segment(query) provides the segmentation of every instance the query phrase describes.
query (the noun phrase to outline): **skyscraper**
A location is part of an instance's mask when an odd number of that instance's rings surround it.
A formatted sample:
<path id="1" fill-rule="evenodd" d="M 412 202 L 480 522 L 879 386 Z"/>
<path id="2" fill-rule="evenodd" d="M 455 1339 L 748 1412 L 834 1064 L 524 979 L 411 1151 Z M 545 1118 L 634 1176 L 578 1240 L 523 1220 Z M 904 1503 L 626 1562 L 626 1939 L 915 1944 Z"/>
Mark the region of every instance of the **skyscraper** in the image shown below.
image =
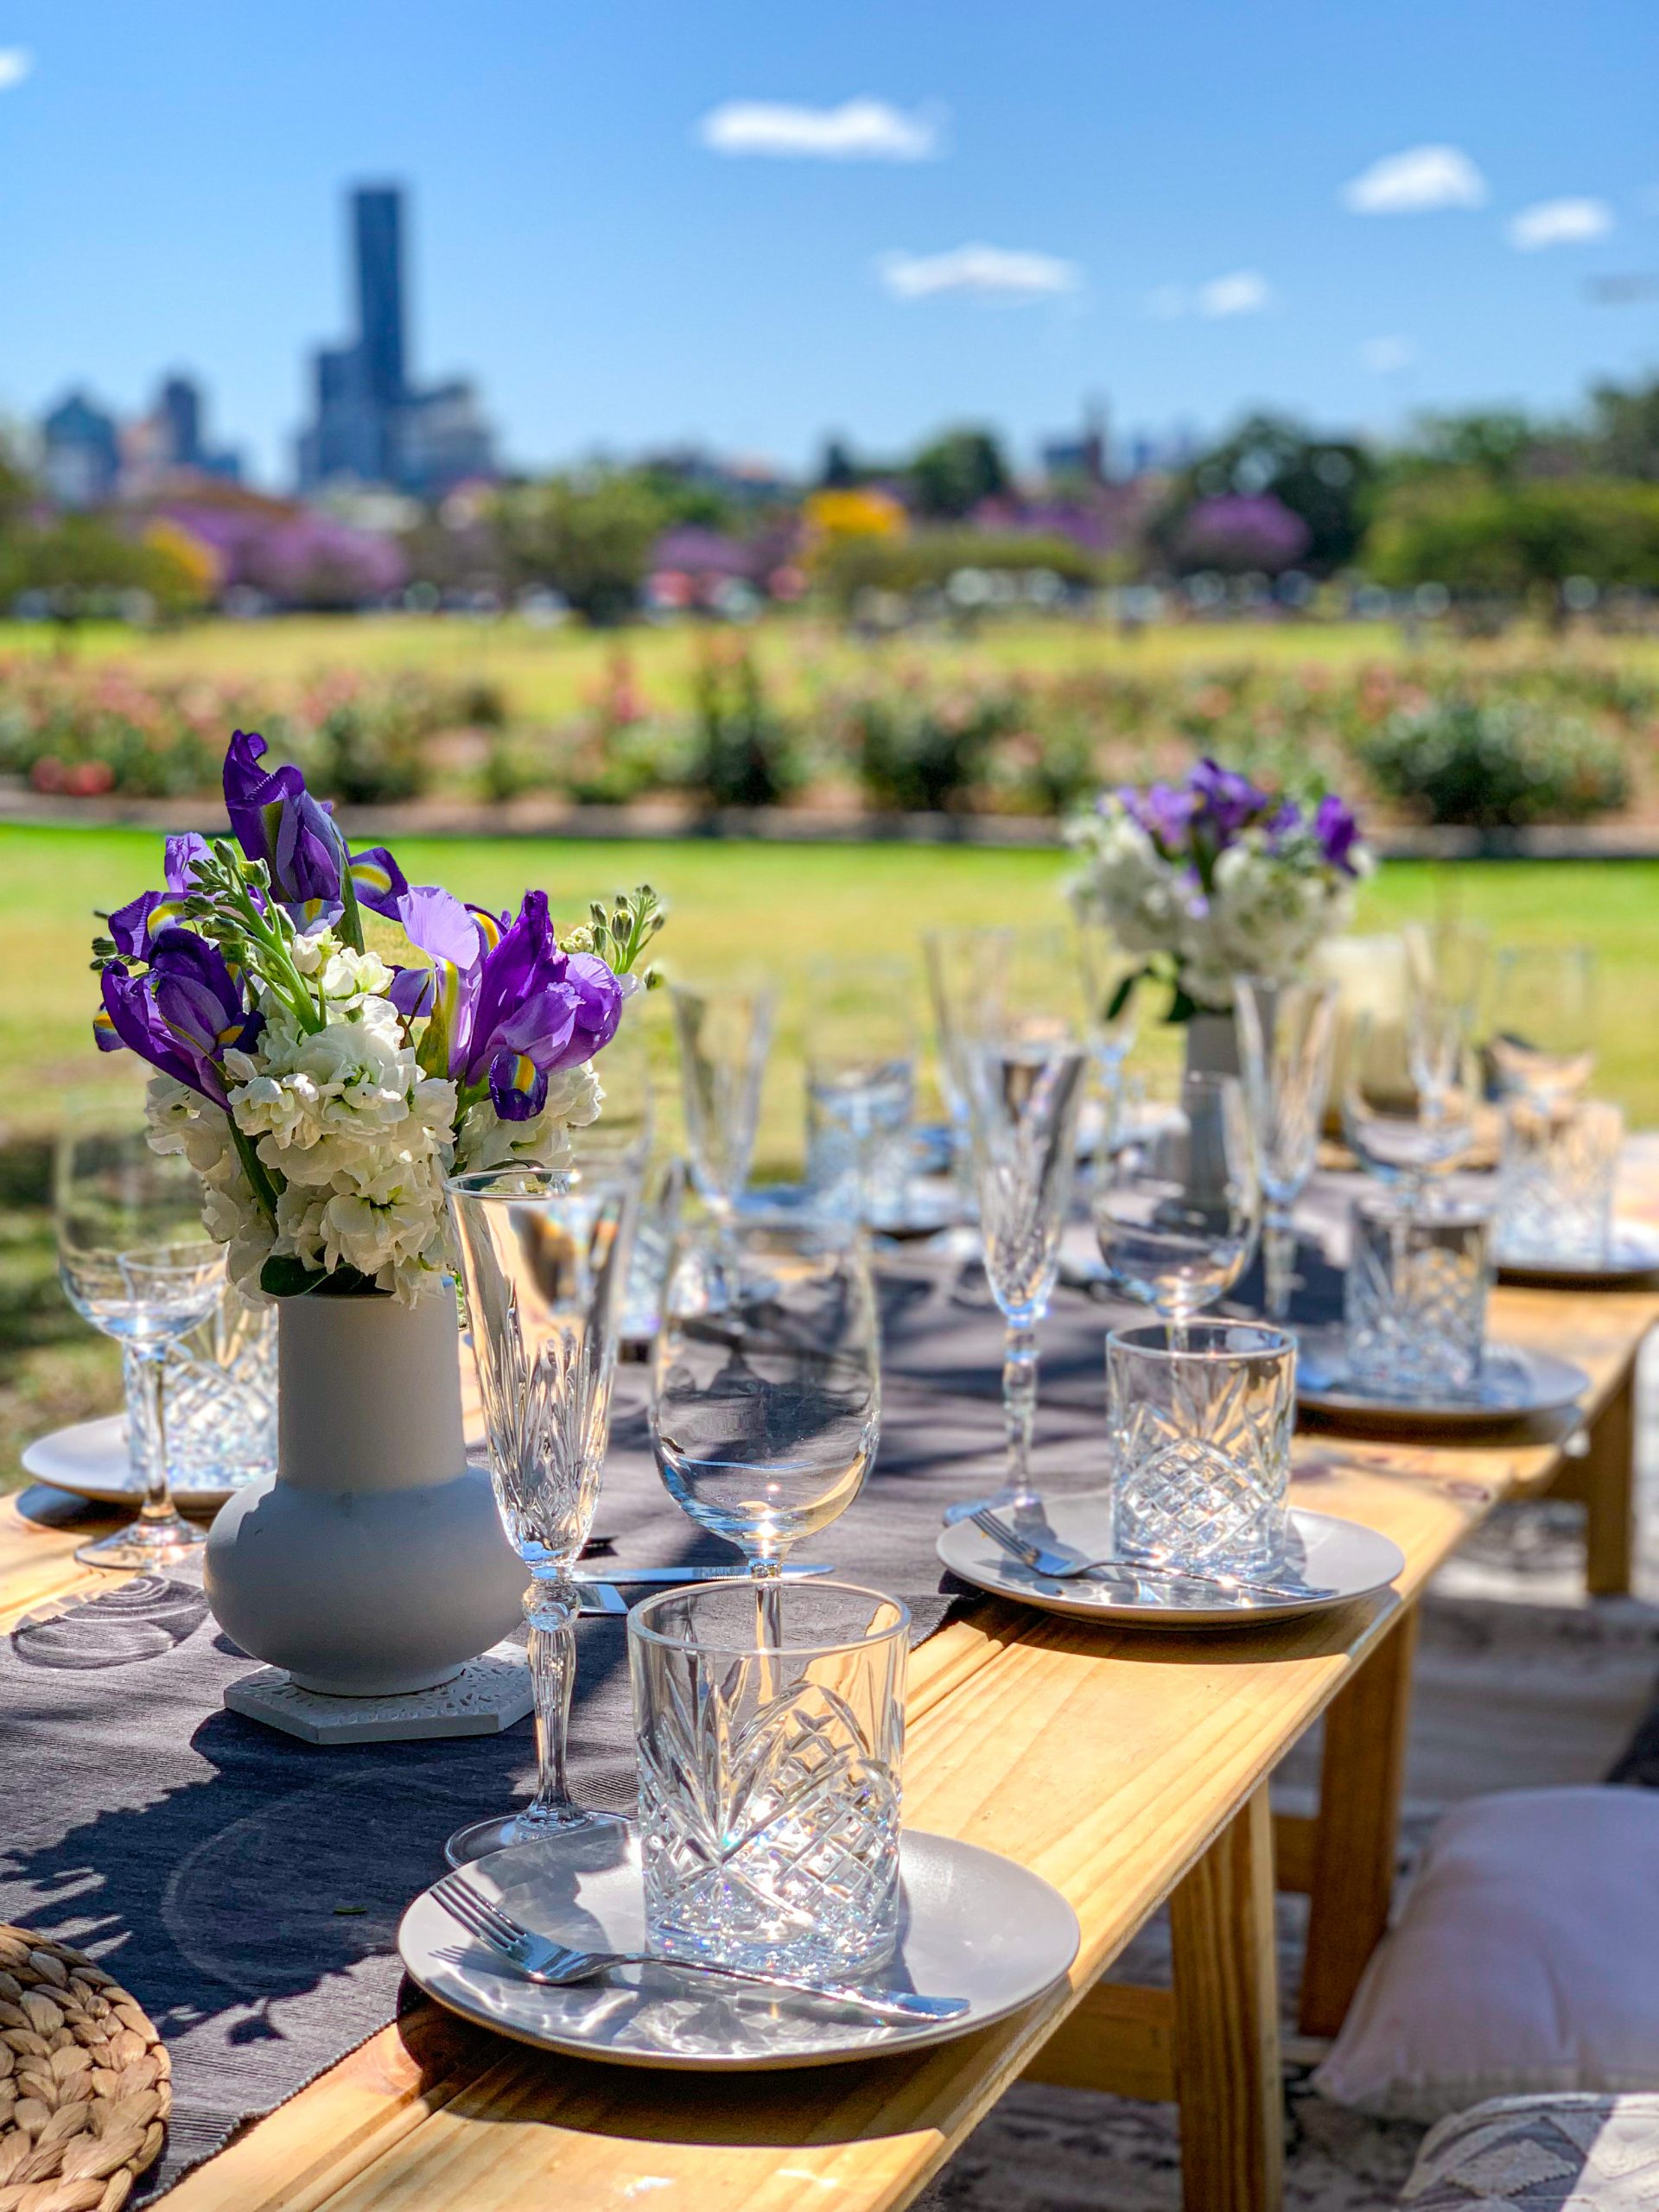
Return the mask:
<path id="1" fill-rule="evenodd" d="M 163 433 L 166 462 L 175 467 L 200 467 L 203 462 L 201 392 L 194 379 L 176 372 L 164 380 L 156 399 L 156 414 Z"/>
<path id="2" fill-rule="evenodd" d="M 351 197 L 361 382 L 363 392 L 382 428 L 387 428 L 406 395 L 402 192 L 393 186 L 359 188 Z M 378 474 L 391 475 L 391 454 L 388 447 Z"/>
<path id="3" fill-rule="evenodd" d="M 297 447 L 301 488 L 307 491 L 344 480 L 394 485 L 423 496 L 438 496 L 461 479 L 493 473 L 493 440 L 467 383 L 456 379 L 429 390 L 415 388 L 409 375 L 404 249 L 404 191 L 399 186 L 357 187 L 350 196 L 350 223 L 357 334 L 349 346 L 319 349 L 313 358 L 314 415 Z"/>

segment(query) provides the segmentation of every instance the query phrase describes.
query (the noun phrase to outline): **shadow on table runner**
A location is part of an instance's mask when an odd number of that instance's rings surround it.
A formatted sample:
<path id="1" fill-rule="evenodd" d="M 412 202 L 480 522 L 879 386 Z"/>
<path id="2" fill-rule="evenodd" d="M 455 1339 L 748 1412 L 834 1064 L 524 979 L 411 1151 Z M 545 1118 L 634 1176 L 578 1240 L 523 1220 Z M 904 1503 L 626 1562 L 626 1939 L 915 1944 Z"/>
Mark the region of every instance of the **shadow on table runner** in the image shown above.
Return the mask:
<path id="1" fill-rule="evenodd" d="M 982 1399 L 1000 1398 L 1004 1339 L 1003 1319 L 988 1298 L 981 1264 L 918 1256 L 898 1260 L 884 1269 L 880 1279 L 885 1384 Z M 1109 1331 L 1156 1320 L 1153 1312 L 1110 1294 L 1103 1283 L 1087 1290 L 1063 1281 L 1053 1294 L 1049 1313 L 1038 1328 L 1039 1404 L 1104 1416 L 1104 1342 Z M 1348 1193 L 1342 1194 L 1343 1217 L 1328 1224 L 1312 1217 L 1299 1243 L 1291 1319 L 1307 1326 L 1341 1320 L 1344 1276 L 1333 1255 L 1344 1231 Z M 1265 1290 L 1259 1252 L 1217 1314 L 1222 1318 L 1260 1318 Z"/>
<path id="2" fill-rule="evenodd" d="M 118 1587 L 66 1613 L 26 1620 L 0 1648 L 0 1770 L 7 1777 L 0 1850 L 0 1917 L 89 1950 L 130 1988 L 166 2037 L 174 2064 L 175 2115 L 162 2163 L 140 2183 L 134 2202 L 147 2202 L 224 2143 L 241 2121 L 267 2113 L 395 2017 L 402 1975 L 393 1944 L 401 1911 L 442 1870 L 442 1841 L 461 1821 L 522 1797 L 533 1778 L 530 1723 L 499 1737 L 359 1747 L 311 1747 L 222 1710 L 223 1688 L 251 1663 L 214 1628 L 198 1586 L 153 1578 Z M 809 1548 L 844 1573 L 908 1599 L 919 1642 L 964 1601 L 944 1587 L 933 1548 L 944 1504 L 1000 1480 L 1001 1431 L 994 1407 L 898 1384 L 889 1396 L 878 1468 L 855 1506 Z M 639 1377 L 624 1382 L 596 1528 L 614 1541 L 607 1567 L 732 1560 L 729 1549 L 696 1535 L 662 1491 L 645 1438 Z M 632 1807 L 634 1777 L 625 1635 L 618 1621 L 582 1622 L 571 1754 L 573 1787 L 582 1801 L 620 1810 Z M 1076 1481 L 1084 1423 L 1058 1413 L 1043 1440 L 1056 1487 Z"/>

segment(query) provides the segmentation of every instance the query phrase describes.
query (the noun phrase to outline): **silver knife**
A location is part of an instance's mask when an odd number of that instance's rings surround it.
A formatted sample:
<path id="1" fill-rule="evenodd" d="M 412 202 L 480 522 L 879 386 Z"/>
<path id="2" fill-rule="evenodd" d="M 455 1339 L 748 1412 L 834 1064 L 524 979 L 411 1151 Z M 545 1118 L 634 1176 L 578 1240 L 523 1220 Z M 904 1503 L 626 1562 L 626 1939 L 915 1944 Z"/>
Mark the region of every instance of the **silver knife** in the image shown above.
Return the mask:
<path id="1" fill-rule="evenodd" d="M 746 1581 L 751 1579 L 747 1567 L 692 1566 L 631 1570 L 613 1568 L 606 1564 L 588 1572 L 578 1572 L 574 1579 L 579 1586 L 604 1585 L 620 1586 L 672 1585 L 723 1580 Z M 779 1570 L 785 1580 L 828 1574 L 834 1570 L 830 1563 L 787 1563 Z"/>

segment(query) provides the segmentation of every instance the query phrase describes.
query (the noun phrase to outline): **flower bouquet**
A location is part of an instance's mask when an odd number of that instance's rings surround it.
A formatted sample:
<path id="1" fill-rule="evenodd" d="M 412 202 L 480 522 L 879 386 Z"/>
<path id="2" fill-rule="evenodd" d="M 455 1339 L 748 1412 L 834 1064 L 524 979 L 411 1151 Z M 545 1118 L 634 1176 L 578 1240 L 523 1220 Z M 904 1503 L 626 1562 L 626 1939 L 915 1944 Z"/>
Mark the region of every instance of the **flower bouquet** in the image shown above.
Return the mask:
<path id="1" fill-rule="evenodd" d="M 308 793 L 297 767 L 264 768 L 263 737 L 236 732 L 223 764 L 231 838 L 178 836 L 167 842 L 164 890 L 149 891 L 105 917 L 109 932 L 93 942 L 104 1001 L 95 1025 L 100 1047 L 131 1049 L 155 1066 L 147 1109 L 156 1147 L 182 1152 L 202 1178 L 208 1231 L 226 1246 L 229 1278 L 250 1301 L 308 1293 L 386 1294 L 408 1305 L 442 1283 L 449 1267 L 443 1179 L 448 1173 L 530 1160 L 556 1166 L 569 1152 L 569 1130 L 596 1118 L 603 1095 L 594 1062 L 615 1034 L 627 996 L 652 979 L 635 971 L 664 917 L 647 886 L 558 938 L 543 892 L 527 892 L 516 916 L 490 912 L 434 886 L 411 886 L 385 849 L 351 852 L 327 806 Z"/>
<path id="2" fill-rule="evenodd" d="M 277 1306 L 277 1466 L 235 1494 L 207 1536 L 203 1580 L 215 1618 L 240 1649 L 279 1671 L 231 1685 L 226 1702 L 275 1726 L 337 1737 L 463 1732 L 476 1726 L 479 1700 L 512 1719 L 529 1705 L 519 1669 L 486 1667 L 451 1706 L 445 1687 L 519 1619 L 525 1569 L 506 1537 L 490 1474 L 467 1457 L 444 1180 L 453 1172 L 566 1160 L 574 1128 L 597 1117 L 603 1094 L 594 1064 L 614 1036 L 662 913 L 645 887 L 558 937 L 543 892 L 527 892 L 516 916 L 472 907 L 438 887 L 411 887 L 387 850 L 353 851 L 293 766 L 267 769 L 262 737 L 238 732 L 223 766 L 231 837 L 170 839 L 164 885 L 111 913 L 94 950 L 103 991 L 98 1042 L 135 1051 L 156 1069 L 147 1103 L 152 1144 L 185 1154 L 204 1183 L 204 1217 L 240 1295 Z M 361 1722 L 341 1700 L 424 1700 Z M 298 1713 L 296 1695 L 323 1699 Z"/>
<path id="3" fill-rule="evenodd" d="M 1074 899 L 1109 925 L 1128 954 L 1148 956 L 1146 967 L 1120 987 L 1120 1003 L 1145 976 L 1169 982 L 1172 994 L 1167 1019 L 1177 1023 L 1231 1008 L 1233 976 L 1248 973 L 1285 982 L 1300 974 L 1319 942 L 1346 924 L 1354 884 L 1374 866 L 1351 808 L 1333 793 L 1304 802 L 1260 785 L 1206 758 L 1179 783 L 1107 792 L 1069 827 L 1069 838 L 1084 859 L 1069 887 Z"/>

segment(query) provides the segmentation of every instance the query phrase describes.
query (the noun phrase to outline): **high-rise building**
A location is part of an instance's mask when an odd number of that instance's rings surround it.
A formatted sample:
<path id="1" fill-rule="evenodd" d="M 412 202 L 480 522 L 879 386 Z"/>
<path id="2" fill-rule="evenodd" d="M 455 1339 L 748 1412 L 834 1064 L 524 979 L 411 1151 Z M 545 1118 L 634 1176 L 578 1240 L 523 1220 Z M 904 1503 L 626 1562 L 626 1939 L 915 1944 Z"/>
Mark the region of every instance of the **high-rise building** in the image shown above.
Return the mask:
<path id="1" fill-rule="evenodd" d="M 423 390 L 410 378 L 404 278 L 404 194 L 398 186 L 356 188 L 349 202 L 357 333 L 350 346 L 319 349 L 313 358 L 314 404 L 312 422 L 298 441 L 298 472 L 302 492 L 347 481 L 388 484 L 423 497 L 438 496 L 461 480 L 494 474 L 493 441 L 470 383 L 458 378 Z"/>
<path id="2" fill-rule="evenodd" d="M 42 475 L 49 496 L 60 505 L 79 509 L 97 507 L 113 497 L 120 466 L 118 429 L 114 417 L 78 391 L 72 392 L 44 417 L 41 425 Z"/>
<path id="3" fill-rule="evenodd" d="M 359 373 L 376 432 L 385 442 L 372 474 L 389 478 L 396 474 L 392 442 L 396 414 L 406 397 L 403 235 L 403 194 L 396 187 L 357 188 L 351 199 L 359 337 Z"/>
<path id="4" fill-rule="evenodd" d="M 202 423 L 203 406 L 200 388 L 189 378 L 176 372 L 164 380 L 157 397 L 156 416 L 162 430 L 167 463 L 175 467 L 200 467 L 203 460 Z"/>

